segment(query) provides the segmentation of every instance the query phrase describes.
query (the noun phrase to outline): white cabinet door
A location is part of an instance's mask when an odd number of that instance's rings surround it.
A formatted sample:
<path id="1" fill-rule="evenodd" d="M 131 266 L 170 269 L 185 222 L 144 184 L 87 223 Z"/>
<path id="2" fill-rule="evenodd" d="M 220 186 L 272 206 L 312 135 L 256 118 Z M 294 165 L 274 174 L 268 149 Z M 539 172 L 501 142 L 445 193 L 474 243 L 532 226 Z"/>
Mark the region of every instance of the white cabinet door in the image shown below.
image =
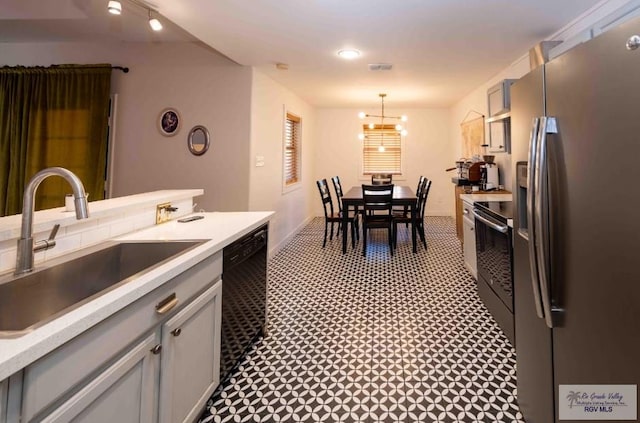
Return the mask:
<path id="1" fill-rule="evenodd" d="M 166 323 L 162 327 L 162 344 L 159 419 L 160 423 L 175 423 L 195 420 L 201 412 L 209 397 L 219 382 L 221 303 L 222 281 L 218 282 L 186 306 Z"/>
<path id="2" fill-rule="evenodd" d="M 7 412 L 8 390 L 8 379 L 0 381 L 0 423 L 5 423 L 7 419 Z"/>
<path id="3" fill-rule="evenodd" d="M 473 276 L 473 277 L 477 279 L 477 263 L 476 250 L 475 227 L 475 221 L 472 214 L 473 206 L 466 202 L 463 202 L 463 223 L 464 245 L 464 258 L 465 266 Z"/>
<path id="4" fill-rule="evenodd" d="M 158 366 L 159 356 L 151 352 L 158 343 L 158 337 L 157 332 L 150 335 L 131 349 L 113 364 L 41 421 L 49 423 L 74 422 L 99 423 L 126 423 L 153 422 L 154 409 L 156 405 L 154 397 L 154 387 L 157 383 Z"/>

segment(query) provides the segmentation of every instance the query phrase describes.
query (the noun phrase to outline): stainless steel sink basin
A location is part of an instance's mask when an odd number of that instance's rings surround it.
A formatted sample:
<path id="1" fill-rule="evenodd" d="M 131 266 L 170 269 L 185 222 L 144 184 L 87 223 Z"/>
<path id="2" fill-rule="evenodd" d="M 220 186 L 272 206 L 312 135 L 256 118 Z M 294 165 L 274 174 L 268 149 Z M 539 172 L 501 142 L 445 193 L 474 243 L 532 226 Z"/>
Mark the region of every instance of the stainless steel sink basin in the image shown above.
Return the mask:
<path id="1" fill-rule="evenodd" d="M 110 242 L 91 249 L 91 252 L 77 253 L 42 266 L 34 272 L 16 277 L 11 275 L 0 278 L 0 337 L 13 337 L 20 336 L 127 282 L 200 244 L 205 241 L 153 241 L 149 242 Z"/>

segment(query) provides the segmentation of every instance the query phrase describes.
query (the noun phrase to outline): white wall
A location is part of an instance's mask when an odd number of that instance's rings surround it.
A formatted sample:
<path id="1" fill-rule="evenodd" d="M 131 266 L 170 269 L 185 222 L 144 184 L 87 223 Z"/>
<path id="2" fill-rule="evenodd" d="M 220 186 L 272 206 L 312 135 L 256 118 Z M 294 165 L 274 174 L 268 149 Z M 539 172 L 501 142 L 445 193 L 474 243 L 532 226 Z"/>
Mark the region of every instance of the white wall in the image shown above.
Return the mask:
<path id="1" fill-rule="evenodd" d="M 134 69 L 119 81 L 118 117 L 115 148 L 114 195 L 118 196 L 157 189 L 204 188 L 205 196 L 198 200 L 198 209 L 203 208 L 208 211 L 248 211 L 249 195 L 249 166 L 251 69 L 226 62 L 218 63 L 218 57 L 193 45 L 168 44 L 161 48 L 150 46 L 142 47 L 147 54 L 142 58 L 138 49 L 127 49 L 126 63 Z M 183 123 L 180 133 L 172 137 L 164 137 L 157 129 L 157 118 L 162 108 L 172 106 L 180 112 Z M 187 133 L 195 125 L 205 125 L 211 136 L 210 150 L 202 156 L 194 156 L 187 149 Z"/>
<path id="2" fill-rule="evenodd" d="M 112 80 L 112 92 L 118 93 L 114 150 L 113 196 L 120 196 L 161 189 L 203 188 L 206 195 L 196 200 L 198 207 L 210 211 L 249 210 L 249 156 L 251 69 L 240 66 L 198 43 L 21 43 L 9 44 L 0 44 L 1 65 L 45 65 L 65 63 L 108 63 L 125 66 L 132 70 L 127 74 L 114 70 Z M 211 133 L 212 143 L 210 151 L 201 157 L 190 155 L 186 145 L 188 130 L 196 124 L 205 125 Z M 164 137 L 157 129 L 157 119 L 162 109 L 172 106 L 180 112 L 182 123 L 178 133 L 172 137 Z"/>
<path id="3" fill-rule="evenodd" d="M 408 134 L 404 139 L 405 154 L 404 173 L 401 177 L 394 176 L 394 183 L 415 187 L 421 174 L 433 180 L 425 213 L 429 215 L 452 215 L 454 211 L 454 198 L 450 179 L 452 175 L 443 171 L 450 166 L 450 158 L 454 153 L 449 138 L 449 111 L 445 109 L 385 109 L 385 115 L 394 116 L 407 115 L 409 120 L 405 124 Z M 353 186 L 371 182 L 369 177 L 361 176 L 361 142 L 357 136 L 362 130 L 363 121 L 358 118 L 358 113 L 362 111 L 372 114 L 380 114 L 379 109 L 319 109 L 316 130 L 317 148 L 315 180 L 325 178 L 331 186 L 330 178 L 336 175 L 340 176 L 344 191 Z M 316 215 L 322 215 L 322 208 L 316 188 L 314 206 Z"/>
<path id="4" fill-rule="evenodd" d="M 313 215 L 313 207 L 312 202 L 315 198 L 315 167 L 317 163 L 315 127 L 316 118 L 314 109 L 296 95 L 254 68 L 252 82 L 251 143 L 250 164 L 251 176 L 249 209 L 253 211 L 274 210 L 276 214 L 271 222 L 271 249 L 276 250 L 308 222 Z M 285 109 L 301 118 L 301 141 L 302 145 L 301 168 L 302 176 L 299 188 L 283 193 L 283 136 Z M 264 156 L 264 167 L 255 167 L 256 156 Z"/>

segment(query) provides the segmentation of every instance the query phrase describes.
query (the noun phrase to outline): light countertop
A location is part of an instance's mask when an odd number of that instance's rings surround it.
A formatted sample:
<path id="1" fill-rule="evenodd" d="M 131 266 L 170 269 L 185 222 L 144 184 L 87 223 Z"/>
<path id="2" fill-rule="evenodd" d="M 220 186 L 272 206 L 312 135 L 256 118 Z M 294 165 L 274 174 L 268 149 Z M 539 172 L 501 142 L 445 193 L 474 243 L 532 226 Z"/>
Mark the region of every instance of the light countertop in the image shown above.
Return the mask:
<path id="1" fill-rule="evenodd" d="M 512 193 L 478 193 L 474 194 L 460 194 L 460 198 L 464 201 L 472 203 L 480 201 L 512 201 Z"/>
<path id="2" fill-rule="evenodd" d="M 274 212 L 216 212 L 212 213 L 193 213 L 203 215 L 204 219 L 181 224 L 175 220 L 116 238 L 116 240 L 168 240 L 207 239 L 208 241 L 151 270 L 140 277 L 99 297 L 20 337 L 9 339 L 0 339 L 0 381 L 26 366 L 165 283 L 184 271 L 270 220 Z"/>
<path id="3" fill-rule="evenodd" d="M 472 204 L 476 202 L 497 201 L 513 201 L 512 193 L 477 193 L 475 194 L 460 194 L 460 198 L 464 201 Z M 509 227 L 513 227 L 513 219 L 508 219 L 507 223 Z"/>

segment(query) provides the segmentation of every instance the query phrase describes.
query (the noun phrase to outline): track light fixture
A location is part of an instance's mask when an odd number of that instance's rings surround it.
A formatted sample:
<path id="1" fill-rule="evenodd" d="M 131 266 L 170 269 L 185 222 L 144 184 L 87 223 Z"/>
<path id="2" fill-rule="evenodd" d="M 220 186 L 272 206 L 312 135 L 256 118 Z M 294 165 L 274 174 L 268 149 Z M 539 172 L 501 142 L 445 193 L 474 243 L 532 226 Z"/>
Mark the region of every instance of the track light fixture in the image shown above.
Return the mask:
<path id="1" fill-rule="evenodd" d="M 151 15 L 151 11 L 149 8 L 149 15 L 148 13 L 149 19 L 149 24 L 152 30 L 157 31 L 159 31 L 163 29 L 163 27 L 161 23 L 158 19 L 152 17 Z"/>
<path id="2" fill-rule="evenodd" d="M 147 10 L 148 14 L 148 20 L 150 28 L 155 31 L 159 31 L 163 29 L 162 23 L 156 18 L 152 16 L 152 12 L 158 12 L 154 8 L 149 5 L 143 0 L 128 0 L 129 2 L 134 4 L 142 8 Z M 122 12 L 122 5 L 120 1 L 114 0 L 109 0 L 107 8 L 109 13 L 116 15 L 120 15 Z"/>
<path id="3" fill-rule="evenodd" d="M 108 3 L 108 9 L 109 13 L 116 15 L 120 15 L 122 10 L 122 7 L 120 2 L 116 0 L 110 0 Z"/>

